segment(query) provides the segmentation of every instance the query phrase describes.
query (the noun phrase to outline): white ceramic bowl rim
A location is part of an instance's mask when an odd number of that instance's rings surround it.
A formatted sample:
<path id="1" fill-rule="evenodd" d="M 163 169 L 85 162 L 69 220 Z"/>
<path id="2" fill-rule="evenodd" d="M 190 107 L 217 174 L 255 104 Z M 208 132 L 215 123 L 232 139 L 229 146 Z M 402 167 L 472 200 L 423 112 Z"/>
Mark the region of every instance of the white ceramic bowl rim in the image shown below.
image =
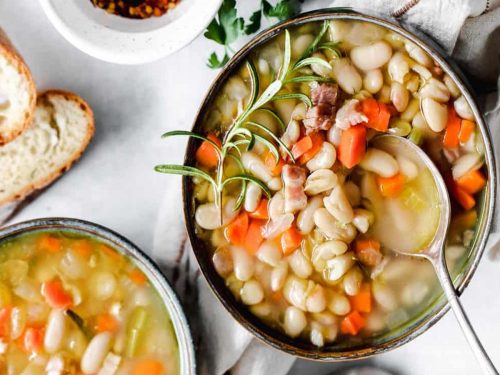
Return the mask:
<path id="1" fill-rule="evenodd" d="M 210 22 L 219 8 L 222 0 L 181 0 L 177 7 L 171 10 L 161 17 L 152 17 L 148 19 L 132 19 L 110 14 L 104 10 L 93 6 L 91 0 L 40 0 L 43 9 L 49 19 L 64 38 L 84 52 L 96 58 L 109 62 L 123 64 L 139 64 L 153 61 L 170 54 L 186 46 L 202 32 Z"/>

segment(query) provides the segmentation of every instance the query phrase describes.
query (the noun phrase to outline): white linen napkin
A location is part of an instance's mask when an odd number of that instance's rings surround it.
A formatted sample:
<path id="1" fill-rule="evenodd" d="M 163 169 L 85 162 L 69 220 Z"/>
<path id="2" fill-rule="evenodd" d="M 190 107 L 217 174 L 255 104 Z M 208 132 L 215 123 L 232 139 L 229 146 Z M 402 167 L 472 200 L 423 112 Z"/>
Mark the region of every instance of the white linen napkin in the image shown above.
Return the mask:
<path id="1" fill-rule="evenodd" d="M 232 373 L 249 375 L 266 374 L 280 375 L 288 372 L 296 358 L 280 352 L 256 340 L 234 320 L 212 293 L 199 271 L 186 235 L 183 221 L 180 177 L 165 176 L 167 183 L 163 200 L 160 206 L 155 233 L 153 256 L 161 263 L 182 299 L 191 323 L 196 345 L 199 373 L 221 375 L 230 369 Z M 337 0 L 332 3 L 318 0 L 305 2 L 305 11 L 326 6 L 348 6 L 365 13 L 375 13 L 388 18 L 395 15 L 404 26 L 431 35 L 448 53 L 452 53 L 478 79 L 496 81 L 498 74 L 500 10 L 498 6 L 500 1 L 472 0 L 414 0 L 404 1 L 382 0 Z M 485 110 L 487 120 L 492 131 L 495 144 L 500 145 L 500 112 L 496 89 L 489 94 L 480 96 L 480 103 Z M 168 144 L 172 158 L 169 162 L 181 162 L 185 142 L 173 141 Z M 172 114 L 169 129 L 190 129 L 192 123 L 184 118 L 178 118 Z M 490 237 L 489 248 L 500 242 L 500 233 Z M 200 97 L 206 86 L 189 89 L 196 92 L 194 97 Z M 200 75 L 206 69 L 200 61 Z M 186 100 L 182 96 L 185 90 L 180 90 L 179 99 Z M 500 260 L 500 250 L 496 250 L 495 256 Z"/>

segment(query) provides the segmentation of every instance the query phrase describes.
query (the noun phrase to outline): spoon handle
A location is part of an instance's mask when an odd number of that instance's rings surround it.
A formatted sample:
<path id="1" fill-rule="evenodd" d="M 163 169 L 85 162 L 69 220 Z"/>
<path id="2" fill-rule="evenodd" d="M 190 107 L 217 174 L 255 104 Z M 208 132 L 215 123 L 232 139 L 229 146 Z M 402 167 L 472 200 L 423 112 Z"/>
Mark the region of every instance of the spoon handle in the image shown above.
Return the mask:
<path id="1" fill-rule="evenodd" d="M 462 330 L 476 358 L 479 363 L 484 374 L 493 375 L 499 375 L 496 369 L 481 343 L 472 326 L 456 293 L 456 291 L 453 285 L 444 260 L 443 259 L 437 267 L 437 271 L 441 285 L 451 307 Z"/>

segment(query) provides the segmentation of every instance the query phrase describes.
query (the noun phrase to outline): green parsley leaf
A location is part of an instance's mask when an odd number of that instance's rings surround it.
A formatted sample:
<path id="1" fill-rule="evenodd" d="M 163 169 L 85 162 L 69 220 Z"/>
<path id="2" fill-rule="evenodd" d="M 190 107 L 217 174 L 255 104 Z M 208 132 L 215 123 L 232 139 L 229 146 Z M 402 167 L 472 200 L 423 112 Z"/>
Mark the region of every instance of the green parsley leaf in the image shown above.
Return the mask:
<path id="1" fill-rule="evenodd" d="M 228 45 L 235 41 L 239 37 L 243 35 L 244 27 L 244 22 L 243 18 L 237 18 L 236 1 L 234 0 L 224 0 L 221 7 L 218 12 L 218 17 L 220 25 L 224 30 L 225 36 L 224 44 Z"/>
<path id="2" fill-rule="evenodd" d="M 260 9 L 259 10 L 255 12 L 251 15 L 249 19 L 249 23 L 245 26 L 245 34 L 250 35 L 256 32 L 260 29 L 261 25 L 261 15 L 262 13 Z"/>
<path id="3" fill-rule="evenodd" d="M 294 16 L 300 12 L 300 3 L 304 1 L 296 0 L 280 0 L 273 6 L 266 0 L 262 0 L 262 9 L 265 16 L 272 18 L 276 18 L 280 21 L 286 20 Z"/>
<path id="4" fill-rule="evenodd" d="M 223 67 L 229 60 L 229 56 L 225 53 L 222 59 L 223 60 L 220 60 L 215 52 L 213 52 L 210 56 L 207 63 L 207 66 L 212 69 L 217 69 Z"/>

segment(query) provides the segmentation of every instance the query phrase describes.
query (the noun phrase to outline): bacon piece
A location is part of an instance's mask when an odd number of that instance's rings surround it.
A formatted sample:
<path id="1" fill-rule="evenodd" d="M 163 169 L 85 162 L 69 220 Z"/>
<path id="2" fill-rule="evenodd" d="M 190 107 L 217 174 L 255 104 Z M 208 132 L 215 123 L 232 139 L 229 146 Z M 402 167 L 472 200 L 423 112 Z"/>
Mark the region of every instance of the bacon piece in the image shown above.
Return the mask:
<path id="1" fill-rule="evenodd" d="M 335 120 L 335 126 L 341 129 L 347 129 L 352 126 L 368 121 L 368 118 L 361 111 L 360 105 L 359 101 L 355 99 L 351 99 L 344 102 L 344 103 L 337 112 Z"/>
<path id="2" fill-rule="evenodd" d="M 306 171 L 301 167 L 288 165 L 284 165 L 282 172 L 282 177 L 284 185 L 284 207 L 285 213 L 294 213 L 304 208 L 307 204 L 307 197 L 304 192 L 304 185 L 306 178 Z"/>
<path id="3" fill-rule="evenodd" d="M 338 88 L 336 85 L 322 84 L 314 87 L 311 91 L 311 98 L 314 106 L 307 111 L 303 123 L 306 128 L 306 133 L 309 134 L 321 130 L 328 130 L 333 126 L 336 109 L 335 105 L 337 100 L 338 92 Z"/>

